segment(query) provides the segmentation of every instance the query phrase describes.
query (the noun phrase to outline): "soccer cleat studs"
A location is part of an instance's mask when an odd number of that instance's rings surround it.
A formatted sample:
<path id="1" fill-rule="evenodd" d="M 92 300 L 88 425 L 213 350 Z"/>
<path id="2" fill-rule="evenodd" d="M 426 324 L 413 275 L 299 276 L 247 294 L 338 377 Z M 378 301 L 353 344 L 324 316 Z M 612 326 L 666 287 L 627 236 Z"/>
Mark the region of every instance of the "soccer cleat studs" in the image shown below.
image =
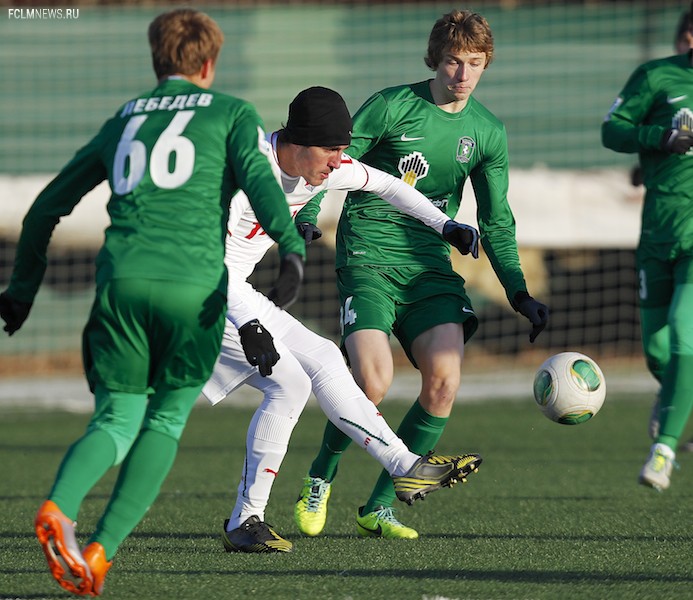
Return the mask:
<path id="1" fill-rule="evenodd" d="M 61 587 L 70 592 L 79 595 L 92 595 L 93 577 L 89 567 L 82 554 L 75 537 L 75 523 L 68 518 L 52 500 L 46 500 L 39 509 L 35 518 L 35 531 L 48 563 L 49 568 L 53 577 Z"/>
<path id="2" fill-rule="evenodd" d="M 478 454 L 469 454 L 453 456 L 440 456 L 430 453 L 425 456 L 420 457 L 414 464 L 409 471 L 402 476 L 396 476 L 392 478 L 398 499 L 411 505 L 416 500 L 423 499 L 426 495 L 443 487 L 450 487 L 460 481 L 465 482 L 469 474 L 477 472 L 482 459 Z"/>

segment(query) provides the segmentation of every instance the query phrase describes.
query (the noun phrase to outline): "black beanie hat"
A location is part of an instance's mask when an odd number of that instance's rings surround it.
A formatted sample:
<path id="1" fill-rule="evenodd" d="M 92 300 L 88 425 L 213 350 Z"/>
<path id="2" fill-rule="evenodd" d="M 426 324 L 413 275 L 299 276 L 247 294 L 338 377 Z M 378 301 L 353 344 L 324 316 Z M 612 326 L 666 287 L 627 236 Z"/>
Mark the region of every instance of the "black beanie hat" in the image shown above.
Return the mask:
<path id="1" fill-rule="evenodd" d="M 346 145 L 351 144 L 352 120 L 347 107 L 342 97 L 336 91 L 323 87 L 316 86 L 301 91 L 290 104 L 287 124 L 285 128 L 286 139 L 291 143 L 304 146 L 317 146 L 328 147 Z"/>

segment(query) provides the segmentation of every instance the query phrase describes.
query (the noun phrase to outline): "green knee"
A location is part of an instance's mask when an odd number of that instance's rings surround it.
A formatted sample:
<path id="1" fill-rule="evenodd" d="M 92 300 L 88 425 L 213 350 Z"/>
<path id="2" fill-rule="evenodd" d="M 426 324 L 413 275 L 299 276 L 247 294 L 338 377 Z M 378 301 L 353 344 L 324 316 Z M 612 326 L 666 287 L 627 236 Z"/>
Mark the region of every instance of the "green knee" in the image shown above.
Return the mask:
<path id="1" fill-rule="evenodd" d="M 185 388 L 158 390 L 150 399 L 149 405 L 141 428 L 158 432 L 179 441 L 195 403 L 201 391 L 201 386 L 194 386 Z"/>
<path id="2" fill-rule="evenodd" d="M 97 384 L 95 391 L 95 411 L 86 431 L 100 430 L 106 433 L 113 439 L 116 449 L 116 456 L 114 465 L 120 464 L 128 453 L 141 428 L 147 405 L 147 394 L 137 394 L 108 390 Z"/>

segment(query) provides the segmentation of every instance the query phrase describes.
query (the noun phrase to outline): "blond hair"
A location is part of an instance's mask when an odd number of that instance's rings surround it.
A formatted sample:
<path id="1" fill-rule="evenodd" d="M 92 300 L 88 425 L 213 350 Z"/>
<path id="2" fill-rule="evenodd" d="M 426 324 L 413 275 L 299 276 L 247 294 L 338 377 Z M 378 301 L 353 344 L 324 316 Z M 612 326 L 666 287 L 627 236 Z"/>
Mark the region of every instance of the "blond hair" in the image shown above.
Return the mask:
<path id="1" fill-rule="evenodd" d="M 485 69 L 493 59 L 494 45 L 492 33 L 489 25 L 485 18 L 479 14 L 468 11 L 453 10 L 436 21 L 429 37 L 427 54 L 424 60 L 427 66 L 432 70 L 436 70 L 442 61 L 445 54 L 449 52 L 482 52 L 486 54 Z"/>
<path id="2" fill-rule="evenodd" d="M 148 30 L 148 37 L 151 50 L 153 67 L 158 79 L 173 74 L 192 75 L 199 72 L 206 60 L 211 59 L 215 63 L 224 40 L 223 33 L 215 21 L 204 13 L 191 9 L 178 9 L 158 15 L 151 23 Z"/>

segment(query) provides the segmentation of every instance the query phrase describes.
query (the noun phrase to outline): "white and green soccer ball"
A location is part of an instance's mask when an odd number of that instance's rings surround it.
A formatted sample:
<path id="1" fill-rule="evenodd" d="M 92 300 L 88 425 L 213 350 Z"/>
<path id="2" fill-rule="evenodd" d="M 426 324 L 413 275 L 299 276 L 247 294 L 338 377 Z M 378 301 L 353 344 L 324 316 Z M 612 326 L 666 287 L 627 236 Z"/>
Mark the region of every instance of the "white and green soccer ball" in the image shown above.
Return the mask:
<path id="1" fill-rule="evenodd" d="M 606 382 L 603 374 L 596 362 L 584 354 L 570 351 L 556 354 L 550 357 L 540 366 L 535 375 L 533 389 L 535 400 L 545 416 L 555 422 L 568 425 L 576 425 L 588 421 L 602 408 L 606 395 Z"/>

